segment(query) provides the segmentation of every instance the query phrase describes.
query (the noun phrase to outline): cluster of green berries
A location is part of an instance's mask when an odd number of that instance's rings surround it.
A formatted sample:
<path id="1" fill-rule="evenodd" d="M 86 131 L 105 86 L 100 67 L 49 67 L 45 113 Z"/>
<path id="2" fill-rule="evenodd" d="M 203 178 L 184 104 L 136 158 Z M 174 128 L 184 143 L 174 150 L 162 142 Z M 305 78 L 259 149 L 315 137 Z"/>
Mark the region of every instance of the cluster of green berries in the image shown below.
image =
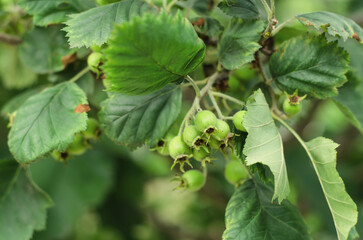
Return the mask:
<path id="1" fill-rule="evenodd" d="M 206 163 L 211 163 L 212 159 L 211 154 L 213 149 L 215 150 L 224 149 L 230 146 L 230 141 L 233 136 L 230 127 L 227 122 L 217 118 L 213 112 L 206 110 L 204 110 L 197 113 L 195 117 L 194 124 L 186 126 L 181 135 L 175 136 L 168 134 L 164 139 L 159 141 L 156 147 L 159 153 L 166 155 L 170 155 L 174 160 L 172 168 L 177 164 L 180 164 L 180 169 L 184 174 L 180 177 L 181 182 L 180 186 L 189 190 L 199 190 L 204 184 L 204 176 L 199 170 L 190 170 L 184 173 L 184 166 L 186 164 L 193 167 L 189 161 L 190 158 L 193 158 L 201 163 L 204 168 Z M 246 111 L 238 111 L 233 118 L 233 122 L 236 128 L 241 131 L 246 131 L 242 124 Z M 236 183 L 240 180 L 237 176 L 228 181 Z M 235 170 L 228 170 L 228 175 L 230 175 Z M 245 172 L 243 176 L 241 179 L 245 177 Z M 225 169 L 229 169 L 232 167 L 228 167 Z"/>
<path id="2" fill-rule="evenodd" d="M 101 129 L 99 124 L 97 120 L 90 117 L 87 121 L 87 128 L 86 130 L 79 133 L 76 133 L 72 143 L 70 144 L 66 150 L 62 152 L 55 149 L 52 153 L 53 158 L 58 161 L 66 162 L 68 158 L 72 156 L 76 156 L 84 154 L 87 149 L 90 148 L 90 140 L 97 140 L 101 133 Z"/>

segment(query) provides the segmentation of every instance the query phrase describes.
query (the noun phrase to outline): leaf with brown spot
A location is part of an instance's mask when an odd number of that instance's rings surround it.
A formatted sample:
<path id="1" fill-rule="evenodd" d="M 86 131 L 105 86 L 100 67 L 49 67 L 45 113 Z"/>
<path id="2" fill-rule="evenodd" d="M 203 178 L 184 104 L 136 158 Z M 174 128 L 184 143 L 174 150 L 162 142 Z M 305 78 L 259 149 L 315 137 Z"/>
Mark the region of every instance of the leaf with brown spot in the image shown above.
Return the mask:
<path id="1" fill-rule="evenodd" d="M 331 12 L 319 11 L 321 12 L 316 12 L 304 14 L 300 14 L 296 16 L 301 23 L 306 26 L 312 26 L 318 30 L 322 30 L 330 35 L 334 37 L 342 37 L 345 42 L 349 38 L 354 39 L 361 43 L 362 43 L 361 39 L 363 38 L 363 29 L 356 23 L 352 20 L 343 16 Z"/>
<path id="2" fill-rule="evenodd" d="M 82 113 L 89 112 L 91 109 L 89 105 L 87 104 L 80 104 L 78 105 L 77 105 L 74 111 L 76 113 Z"/>

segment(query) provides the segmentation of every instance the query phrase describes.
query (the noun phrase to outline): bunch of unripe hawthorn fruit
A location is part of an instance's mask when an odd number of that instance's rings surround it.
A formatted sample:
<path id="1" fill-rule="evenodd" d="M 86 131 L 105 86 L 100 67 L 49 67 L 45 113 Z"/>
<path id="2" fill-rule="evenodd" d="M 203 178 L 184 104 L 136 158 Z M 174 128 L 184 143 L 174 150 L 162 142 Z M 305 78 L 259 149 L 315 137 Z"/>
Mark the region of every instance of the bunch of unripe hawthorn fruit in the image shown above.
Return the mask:
<path id="1" fill-rule="evenodd" d="M 180 170 L 184 174 L 178 178 L 181 182 L 180 187 L 194 191 L 198 190 L 204 185 L 205 177 L 201 171 L 197 170 L 190 170 L 185 173 L 184 166 L 186 164 L 193 168 L 193 167 L 188 159 L 192 158 L 201 163 L 203 169 L 207 163 L 211 163 L 212 159 L 211 155 L 213 151 L 220 150 L 230 147 L 230 142 L 234 135 L 231 131 L 230 127 L 226 121 L 217 118 L 215 114 L 207 109 L 199 112 L 195 115 L 194 124 L 186 126 L 180 135 L 174 136 L 168 135 L 157 144 L 156 149 L 158 152 L 164 155 L 170 155 L 170 157 L 174 159 L 173 167 L 178 164 L 180 165 Z M 234 184 L 236 184 L 242 180 L 246 175 L 245 169 L 239 161 L 230 161 L 226 167 L 225 173 L 227 180 Z M 246 111 L 243 110 L 236 113 L 233 117 L 233 121 L 235 128 L 241 131 L 246 131 L 242 124 Z"/>

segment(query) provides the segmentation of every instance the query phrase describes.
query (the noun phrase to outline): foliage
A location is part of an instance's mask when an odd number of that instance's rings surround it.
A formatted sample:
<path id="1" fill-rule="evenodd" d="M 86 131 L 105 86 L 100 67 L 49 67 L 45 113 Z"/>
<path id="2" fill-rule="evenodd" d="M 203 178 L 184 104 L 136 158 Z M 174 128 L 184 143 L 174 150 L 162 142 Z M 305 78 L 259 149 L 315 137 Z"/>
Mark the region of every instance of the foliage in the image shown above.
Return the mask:
<path id="1" fill-rule="evenodd" d="M 340 14 L 324 11 L 296 14 L 284 23 L 278 23 L 280 5 L 273 0 L 176 1 L 148 0 L 85 0 L 26 0 L 12 1 L 0 1 L 0 114 L 0 169 L 0 239 L 22 240 L 76 239 L 143 239 L 147 240 L 188 239 L 314 239 L 328 233 L 328 238 L 343 240 L 357 239 L 363 226 L 358 220 L 362 202 L 359 189 L 362 149 L 363 67 L 361 61 L 363 30 L 358 23 Z M 300 26 L 285 27 L 293 20 Z"/>

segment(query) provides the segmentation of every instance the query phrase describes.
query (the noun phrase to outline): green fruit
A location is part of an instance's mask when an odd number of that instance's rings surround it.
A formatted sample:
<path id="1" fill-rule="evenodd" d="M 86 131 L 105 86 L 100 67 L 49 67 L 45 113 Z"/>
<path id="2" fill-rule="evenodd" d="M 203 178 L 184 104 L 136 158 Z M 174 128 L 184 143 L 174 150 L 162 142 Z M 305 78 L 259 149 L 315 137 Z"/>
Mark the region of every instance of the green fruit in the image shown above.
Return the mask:
<path id="1" fill-rule="evenodd" d="M 213 112 L 207 110 L 203 110 L 203 111 L 197 113 L 195 119 L 195 123 L 198 130 L 204 133 L 210 134 L 213 133 L 216 128 L 217 118 Z"/>
<path id="2" fill-rule="evenodd" d="M 176 136 L 170 141 L 169 148 L 169 152 L 171 157 L 175 159 L 185 156 L 187 156 L 191 154 L 191 150 L 186 144 L 183 140 L 181 136 Z"/>
<path id="3" fill-rule="evenodd" d="M 246 132 L 246 130 L 244 126 L 242 124 L 244 118 L 244 114 L 245 115 L 247 111 L 243 110 L 242 111 L 238 111 L 238 112 L 234 114 L 233 118 L 233 122 L 235 126 L 238 130 Z"/>
<path id="4" fill-rule="evenodd" d="M 84 135 L 79 134 L 75 134 L 74 140 L 73 141 L 69 146 L 67 150 L 67 152 L 71 155 L 82 155 L 87 149 L 83 136 Z"/>
<path id="5" fill-rule="evenodd" d="M 88 57 L 87 62 L 89 67 L 91 71 L 96 73 L 99 74 L 100 72 L 99 67 L 100 65 L 103 61 L 103 55 L 101 53 L 97 52 L 92 52 Z"/>
<path id="6" fill-rule="evenodd" d="M 203 148 L 199 148 L 201 149 L 193 149 L 193 156 L 195 160 L 200 161 L 201 161 L 205 159 L 210 156 L 210 152 L 208 152 Z"/>
<path id="7" fill-rule="evenodd" d="M 226 165 L 225 172 L 225 176 L 229 183 L 230 182 L 232 184 L 237 184 L 247 176 L 247 173 L 241 162 L 239 161 L 233 160 L 235 161 L 231 161 Z"/>
<path id="8" fill-rule="evenodd" d="M 167 142 L 164 140 L 159 140 L 158 144 L 157 142 L 156 150 L 161 154 L 166 156 L 170 154 L 169 152 L 169 148 Z"/>
<path id="9" fill-rule="evenodd" d="M 83 136 L 87 139 L 95 139 L 100 135 L 101 131 L 100 126 L 97 120 L 92 118 L 89 118 L 87 121 L 87 128 L 86 130 L 82 132 Z"/>
<path id="10" fill-rule="evenodd" d="M 101 52 L 102 48 L 103 47 L 101 47 L 96 44 L 94 45 L 92 45 L 91 48 L 93 52 Z"/>
<path id="11" fill-rule="evenodd" d="M 61 152 L 57 150 L 54 150 L 52 153 L 52 157 L 57 161 L 65 162 L 68 159 L 69 155 L 67 152 Z"/>
<path id="12" fill-rule="evenodd" d="M 205 178 L 203 174 L 200 171 L 196 170 L 189 170 L 182 175 L 182 185 L 188 190 L 192 191 L 196 191 L 202 188 L 204 184 L 205 180 Z"/>
<path id="13" fill-rule="evenodd" d="M 290 102 L 290 101 L 288 98 L 284 101 L 283 106 L 284 112 L 289 116 L 293 116 L 300 112 L 301 110 L 301 106 L 300 102 L 294 104 Z"/>
<path id="14" fill-rule="evenodd" d="M 216 149 L 220 149 L 221 147 L 222 145 L 223 147 L 224 142 L 222 141 L 220 141 L 214 138 L 215 137 L 210 137 L 208 141 L 208 144 L 207 145 L 211 148 Z"/>
<path id="15" fill-rule="evenodd" d="M 183 137 L 184 142 L 189 146 L 192 147 L 194 146 L 199 147 L 202 145 L 203 145 L 204 141 L 201 136 L 203 134 L 193 125 L 188 125 L 184 130 L 182 135 Z"/>
<path id="16" fill-rule="evenodd" d="M 230 132 L 230 128 L 227 122 L 223 121 L 224 120 L 217 119 L 216 127 L 216 131 L 214 131 L 213 135 L 216 139 L 221 141 L 225 139 Z"/>

